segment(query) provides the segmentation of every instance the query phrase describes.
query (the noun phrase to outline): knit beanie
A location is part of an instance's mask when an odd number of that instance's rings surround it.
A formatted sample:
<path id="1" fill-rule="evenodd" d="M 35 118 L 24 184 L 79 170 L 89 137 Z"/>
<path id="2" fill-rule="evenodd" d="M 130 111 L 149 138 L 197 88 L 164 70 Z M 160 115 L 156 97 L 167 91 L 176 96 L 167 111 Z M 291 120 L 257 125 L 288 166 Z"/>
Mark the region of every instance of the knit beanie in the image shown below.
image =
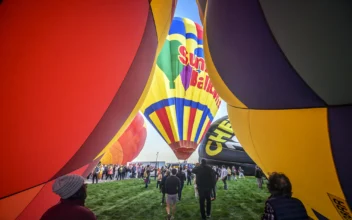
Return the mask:
<path id="1" fill-rule="evenodd" d="M 82 176 L 74 174 L 70 174 L 72 175 L 65 175 L 58 178 L 57 178 L 52 187 L 53 192 L 60 196 L 63 199 L 67 199 L 69 198 L 77 192 L 84 184 L 84 179 Z"/>

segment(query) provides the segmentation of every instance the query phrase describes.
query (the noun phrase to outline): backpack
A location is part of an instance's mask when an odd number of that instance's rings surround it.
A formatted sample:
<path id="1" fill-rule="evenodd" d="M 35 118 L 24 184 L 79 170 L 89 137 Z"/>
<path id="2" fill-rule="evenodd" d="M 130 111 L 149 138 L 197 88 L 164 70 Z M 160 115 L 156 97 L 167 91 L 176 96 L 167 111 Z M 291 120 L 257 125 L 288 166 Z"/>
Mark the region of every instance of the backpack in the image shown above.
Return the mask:
<path id="1" fill-rule="evenodd" d="M 96 173 L 96 174 L 100 172 L 100 171 L 99 167 L 96 167 L 94 172 Z"/>

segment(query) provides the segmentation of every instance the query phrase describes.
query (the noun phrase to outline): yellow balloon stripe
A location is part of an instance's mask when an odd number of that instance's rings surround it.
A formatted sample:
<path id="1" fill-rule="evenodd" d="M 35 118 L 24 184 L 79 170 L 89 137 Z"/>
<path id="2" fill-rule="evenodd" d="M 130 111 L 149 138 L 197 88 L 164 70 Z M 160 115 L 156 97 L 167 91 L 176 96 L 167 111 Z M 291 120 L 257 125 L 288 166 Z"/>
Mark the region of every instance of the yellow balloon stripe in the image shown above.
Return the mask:
<path id="1" fill-rule="evenodd" d="M 196 133 L 199 126 L 203 126 L 196 123 L 202 120 L 201 119 L 201 118 L 203 114 L 203 111 L 197 109 L 196 112 L 196 114 L 194 119 L 194 123 L 193 127 L 198 128 L 196 129 L 192 129 L 191 140 L 195 140 Z"/>
<path id="2" fill-rule="evenodd" d="M 175 142 L 176 142 L 180 140 L 178 133 L 177 122 L 176 117 L 176 113 L 175 106 L 169 106 L 165 108 L 167 113 L 168 118 L 170 122 L 170 124 Z"/>
<path id="3" fill-rule="evenodd" d="M 203 137 L 203 135 L 205 132 L 206 127 L 210 120 L 208 117 L 207 117 L 204 124 L 203 124 L 201 132 L 201 136 L 200 134 L 197 140 L 196 140 L 198 144 L 200 142 L 202 137 Z"/>
<path id="4" fill-rule="evenodd" d="M 158 129 L 158 130 L 164 138 L 167 143 L 170 144 L 171 142 L 164 128 L 164 127 L 161 122 L 159 118 L 155 112 L 153 112 L 150 116 L 150 118 L 154 124 Z"/>

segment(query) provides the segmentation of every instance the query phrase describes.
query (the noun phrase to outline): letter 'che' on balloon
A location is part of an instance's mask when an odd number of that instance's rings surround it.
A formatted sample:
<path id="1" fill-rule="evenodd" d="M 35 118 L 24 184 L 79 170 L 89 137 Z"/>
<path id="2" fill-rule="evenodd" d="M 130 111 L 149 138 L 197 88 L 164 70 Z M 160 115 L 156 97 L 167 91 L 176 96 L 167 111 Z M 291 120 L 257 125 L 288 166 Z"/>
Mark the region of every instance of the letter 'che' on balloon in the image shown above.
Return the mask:
<path id="1" fill-rule="evenodd" d="M 229 117 L 236 135 L 250 157 L 266 172 L 284 172 L 291 180 L 293 187 L 293 196 L 298 197 L 305 205 L 310 216 L 315 219 L 352 219 L 351 137 L 352 125 L 352 67 L 351 63 L 352 51 L 352 6 L 349 1 L 328 1 L 323 4 L 312 1 L 244 1 L 235 0 L 227 1 L 208 0 L 204 7 L 205 0 L 198 0 L 200 10 L 204 13 L 204 51 L 210 76 L 215 87 L 221 96 L 228 104 Z"/>
<path id="2" fill-rule="evenodd" d="M 225 116 L 213 122 L 206 133 L 198 149 L 199 157 L 207 160 L 211 164 L 217 164 L 221 165 L 226 164 L 232 164 L 238 166 L 242 166 L 247 174 L 252 175 L 254 170 L 255 163 L 248 155 L 244 150 L 242 146 L 239 142 L 232 129 L 228 116 Z"/>
<path id="3" fill-rule="evenodd" d="M 113 143 L 110 147 L 105 153 L 101 160 L 102 164 L 126 164 L 136 158 L 143 148 L 146 139 L 147 133 L 146 125 L 143 117 L 141 113 L 138 113 L 137 115 L 118 140 Z"/>
<path id="4" fill-rule="evenodd" d="M 221 102 L 219 95 L 215 90 L 209 78 L 204 58 L 203 45 L 203 29 L 200 25 L 186 18 L 180 18 L 176 17 L 173 21 L 166 41 L 157 59 L 157 63 L 151 88 L 141 109 L 143 113 L 148 120 L 157 130 L 174 152 L 178 159 L 187 159 L 194 151 L 197 147 L 211 123 L 218 109 Z"/>
<path id="5" fill-rule="evenodd" d="M 30 220 L 39 219 L 45 210 L 58 202 L 58 197 L 51 192 L 51 184 L 58 177 L 72 172 L 82 175 L 101 158 L 98 155 L 114 136 L 118 135 L 136 115 L 152 80 L 152 76 L 156 55 L 162 47 L 171 23 L 176 0 L 145 0 L 87 1 L 71 0 L 67 1 L 55 0 L 2 0 L 0 4 L 0 135 L 1 142 L 0 153 L 0 167 L 7 167 L 10 171 L 0 177 L 0 219 Z"/>

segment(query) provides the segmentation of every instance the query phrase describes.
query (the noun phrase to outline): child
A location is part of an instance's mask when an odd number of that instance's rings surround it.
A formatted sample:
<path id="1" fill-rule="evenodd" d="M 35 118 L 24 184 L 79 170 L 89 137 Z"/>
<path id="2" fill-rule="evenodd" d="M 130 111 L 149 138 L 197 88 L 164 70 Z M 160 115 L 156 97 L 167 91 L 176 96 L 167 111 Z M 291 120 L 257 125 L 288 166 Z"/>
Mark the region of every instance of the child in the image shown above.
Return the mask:
<path id="1" fill-rule="evenodd" d="M 196 177 L 194 177 L 194 183 L 193 181 L 195 193 L 195 198 L 198 198 L 199 195 L 196 182 Z"/>

